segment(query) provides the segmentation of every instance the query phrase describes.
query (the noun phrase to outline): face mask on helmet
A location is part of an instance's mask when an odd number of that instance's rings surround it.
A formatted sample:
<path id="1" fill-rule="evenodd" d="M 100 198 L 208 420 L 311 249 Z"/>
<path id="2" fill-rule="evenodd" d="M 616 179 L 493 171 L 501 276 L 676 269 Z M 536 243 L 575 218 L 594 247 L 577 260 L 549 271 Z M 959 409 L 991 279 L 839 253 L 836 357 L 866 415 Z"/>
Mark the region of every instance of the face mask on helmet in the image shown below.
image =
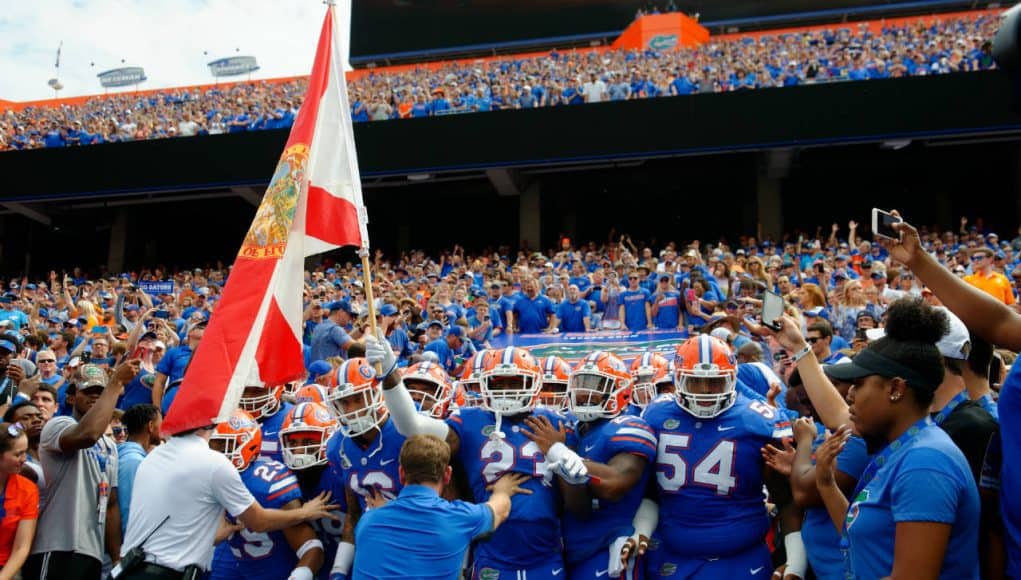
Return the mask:
<path id="1" fill-rule="evenodd" d="M 568 408 L 576 416 L 579 421 L 586 422 L 617 416 L 623 409 L 621 393 L 623 389 L 618 385 L 618 381 L 611 377 L 593 373 L 579 372 L 571 376 L 568 392 Z"/>
<path id="2" fill-rule="evenodd" d="M 534 409 L 536 396 L 536 382 L 534 377 L 517 374 L 492 374 L 483 377 L 481 384 L 484 406 L 491 411 L 505 415 L 511 415 L 529 412 Z"/>
<path id="3" fill-rule="evenodd" d="M 679 404 L 688 412 L 696 417 L 703 418 L 712 418 L 719 415 L 731 407 L 736 400 L 735 382 L 733 376 L 711 377 L 698 377 L 681 375 L 680 379 L 679 388 L 677 395 Z"/>
<path id="4" fill-rule="evenodd" d="M 429 381 L 415 379 L 405 380 L 405 385 L 419 412 L 435 418 L 441 418 L 445 416 L 446 408 L 449 403 L 449 397 L 444 387 Z"/>
<path id="5" fill-rule="evenodd" d="M 480 381 L 477 377 L 472 379 L 464 380 L 459 383 L 463 400 L 461 407 L 482 407 L 482 398 Z"/>
<path id="6" fill-rule="evenodd" d="M 632 388 L 631 402 L 642 408 L 648 405 L 656 396 L 656 388 L 653 381 L 656 370 L 650 367 L 646 367 L 639 370 L 634 376 L 634 384 Z"/>
<path id="7" fill-rule="evenodd" d="M 261 449 L 261 437 L 257 437 L 255 433 L 242 431 L 241 432 L 225 433 L 214 431 L 209 440 L 209 448 L 224 454 L 227 458 L 238 471 L 244 471 L 258 456 Z"/>
<path id="8" fill-rule="evenodd" d="M 539 400 L 543 407 L 555 410 L 567 410 L 567 389 L 568 383 L 563 381 L 544 380 L 542 383 Z"/>
<path id="9" fill-rule="evenodd" d="M 382 398 L 380 388 L 368 388 L 352 391 L 339 391 L 332 394 L 329 402 L 337 418 L 345 428 L 347 435 L 351 437 L 356 437 L 378 427 L 386 413 Z"/>
<path id="10" fill-rule="evenodd" d="M 300 470 L 327 463 L 326 452 L 326 443 L 333 431 L 326 429 L 304 426 L 298 429 L 282 429 L 280 434 L 282 458 L 289 469 Z"/>
<path id="11" fill-rule="evenodd" d="M 259 420 L 273 415 L 279 410 L 281 397 L 284 388 L 283 385 L 271 388 L 250 386 L 245 388 L 239 403 L 239 408 L 247 412 L 254 419 Z"/>

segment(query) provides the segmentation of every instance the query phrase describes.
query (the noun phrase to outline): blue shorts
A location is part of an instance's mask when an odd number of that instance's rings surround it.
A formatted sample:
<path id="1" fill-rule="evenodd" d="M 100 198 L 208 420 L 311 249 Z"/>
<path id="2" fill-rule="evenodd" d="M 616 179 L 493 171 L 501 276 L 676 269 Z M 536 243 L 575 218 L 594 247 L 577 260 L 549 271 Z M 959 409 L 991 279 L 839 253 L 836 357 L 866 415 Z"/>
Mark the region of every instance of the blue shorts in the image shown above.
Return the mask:
<path id="1" fill-rule="evenodd" d="M 566 580 L 567 576 L 562 558 L 558 556 L 549 562 L 541 565 L 526 569 L 511 569 L 501 568 L 483 561 L 475 561 L 471 580 Z"/>
<path id="2" fill-rule="evenodd" d="M 671 578 L 675 579 L 720 578 L 731 580 L 767 579 L 771 577 L 773 570 L 770 552 L 764 543 L 738 554 L 726 557 L 714 558 L 695 558 L 673 554 L 662 548 L 647 552 L 645 573 L 647 578 Z"/>

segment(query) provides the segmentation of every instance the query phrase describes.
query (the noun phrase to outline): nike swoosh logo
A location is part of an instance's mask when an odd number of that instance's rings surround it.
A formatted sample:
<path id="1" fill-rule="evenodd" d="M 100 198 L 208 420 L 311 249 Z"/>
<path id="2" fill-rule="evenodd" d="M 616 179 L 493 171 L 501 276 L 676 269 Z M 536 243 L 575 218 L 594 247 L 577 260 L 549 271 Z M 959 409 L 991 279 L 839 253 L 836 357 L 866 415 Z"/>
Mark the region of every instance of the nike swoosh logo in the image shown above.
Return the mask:
<path id="1" fill-rule="evenodd" d="M 596 577 L 601 577 L 606 575 L 610 572 L 609 571 L 607 568 L 606 570 L 596 571 Z"/>
<path id="2" fill-rule="evenodd" d="M 551 572 L 553 576 L 559 575 L 562 571 L 563 569 L 561 568 L 557 568 L 559 569 L 553 569 Z"/>
<path id="3" fill-rule="evenodd" d="M 755 575 L 759 573 L 765 567 L 758 567 L 760 568 L 750 569 L 750 573 L 753 575 Z"/>
<path id="4" fill-rule="evenodd" d="M 585 453 L 589 453 L 593 448 L 594 450 L 595 445 L 591 445 L 593 446 L 585 446 L 584 451 Z"/>
<path id="5" fill-rule="evenodd" d="M 722 425 L 718 425 L 718 431 L 722 432 L 724 431 L 728 431 L 736 428 L 737 427 L 733 426 L 726 427 Z"/>
<path id="6" fill-rule="evenodd" d="M 382 467 L 394 462 L 396 460 L 394 459 L 389 459 L 391 460 L 382 461 L 380 462 L 380 466 Z"/>

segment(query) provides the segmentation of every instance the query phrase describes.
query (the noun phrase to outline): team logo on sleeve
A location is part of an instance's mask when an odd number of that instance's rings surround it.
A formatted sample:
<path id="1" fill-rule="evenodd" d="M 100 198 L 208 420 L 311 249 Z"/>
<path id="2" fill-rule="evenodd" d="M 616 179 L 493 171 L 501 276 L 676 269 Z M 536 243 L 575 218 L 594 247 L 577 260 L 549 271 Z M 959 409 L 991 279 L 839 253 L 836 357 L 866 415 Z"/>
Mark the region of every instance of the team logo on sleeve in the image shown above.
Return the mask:
<path id="1" fill-rule="evenodd" d="M 352 468 L 352 464 L 346 454 L 341 454 L 340 458 L 341 460 L 341 468 L 347 470 Z"/>
<path id="2" fill-rule="evenodd" d="M 845 525 L 847 529 L 850 529 L 853 524 L 856 520 L 860 512 L 860 504 L 868 501 L 870 494 L 869 489 L 863 489 L 856 497 L 847 514 L 845 520 Z"/>
<path id="3" fill-rule="evenodd" d="M 669 430 L 676 429 L 680 424 L 677 419 L 667 419 L 663 424 L 664 428 Z"/>

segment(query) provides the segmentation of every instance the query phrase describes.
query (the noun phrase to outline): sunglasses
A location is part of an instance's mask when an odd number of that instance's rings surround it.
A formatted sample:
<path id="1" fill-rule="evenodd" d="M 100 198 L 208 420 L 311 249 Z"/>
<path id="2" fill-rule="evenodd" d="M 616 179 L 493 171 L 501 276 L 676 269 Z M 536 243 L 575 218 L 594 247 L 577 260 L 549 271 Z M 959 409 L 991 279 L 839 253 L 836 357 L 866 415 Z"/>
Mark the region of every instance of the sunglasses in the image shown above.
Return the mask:
<path id="1" fill-rule="evenodd" d="M 121 426 L 122 427 L 112 427 L 112 433 L 115 437 L 126 433 L 126 428 Z"/>
<path id="2" fill-rule="evenodd" d="M 44 363 L 54 363 L 56 362 L 55 359 L 38 359 L 38 361 L 37 362 L 41 364 Z"/>
<path id="3" fill-rule="evenodd" d="M 987 256 L 983 255 L 976 255 L 971 257 L 971 261 L 975 262 L 983 260 L 987 258 Z"/>
<path id="4" fill-rule="evenodd" d="M 805 340 L 811 344 L 816 344 L 818 341 L 823 340 L 823 337 L 809 337 Z"/>

